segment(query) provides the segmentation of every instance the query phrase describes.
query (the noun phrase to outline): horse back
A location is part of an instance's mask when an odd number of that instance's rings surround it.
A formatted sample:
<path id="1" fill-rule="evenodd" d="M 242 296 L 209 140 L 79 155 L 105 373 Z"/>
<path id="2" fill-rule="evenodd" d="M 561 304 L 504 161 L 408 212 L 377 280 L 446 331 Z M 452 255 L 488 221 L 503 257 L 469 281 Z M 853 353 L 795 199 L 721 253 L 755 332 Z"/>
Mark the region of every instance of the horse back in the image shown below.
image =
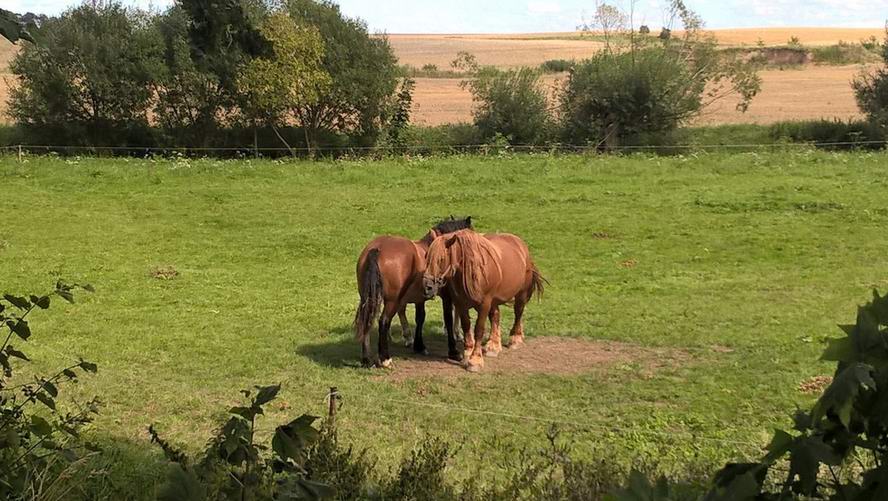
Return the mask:
<path id="1" fill-rule="evenodd" d="M 394 301 L 415 293 L 421 293 L 421 276 L 425 269 L 425 255 L 420 255 L 421 251 L 410 239 L 396 236 L 379 236 L 369 242 L 360 255 L 357 266 L 357 274 L 359 286 L 361 281 L 362 273 L 371 250 L 378 250 L 377 262 L 383 283 L 383 294 L 387 301 Z"/>

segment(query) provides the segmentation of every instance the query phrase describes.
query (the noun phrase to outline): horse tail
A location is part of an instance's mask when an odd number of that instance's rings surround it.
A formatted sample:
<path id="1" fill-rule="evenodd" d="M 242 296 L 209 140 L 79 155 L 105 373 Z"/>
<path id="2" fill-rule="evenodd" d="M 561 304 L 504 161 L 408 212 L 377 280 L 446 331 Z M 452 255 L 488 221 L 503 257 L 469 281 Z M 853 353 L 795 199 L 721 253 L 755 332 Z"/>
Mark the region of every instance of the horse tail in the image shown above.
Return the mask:
<path id="1" fill-rule="evenodd" d="M 541 274 L 535 264 L 531 264 L 531 279 L 530 292 L 528 296 L 529 301 L 535 294 L 539 300 L 543 295 L 545 286 L 548 282 Z"/>
<path id="2" fill-rule="evenodd" d="M 359 272 L 361 277 L 359 288 L 360 301 L 355 316 L 354 322 L 355 332 L 357 340 L 362 342 L 370 334 L 374 320 L 379 314 L 383 304 L 383 289 L 382 276 L 378 265 L 379 249 L 374 248 L 369 251 L 366 257 L 363 270 Z"/>

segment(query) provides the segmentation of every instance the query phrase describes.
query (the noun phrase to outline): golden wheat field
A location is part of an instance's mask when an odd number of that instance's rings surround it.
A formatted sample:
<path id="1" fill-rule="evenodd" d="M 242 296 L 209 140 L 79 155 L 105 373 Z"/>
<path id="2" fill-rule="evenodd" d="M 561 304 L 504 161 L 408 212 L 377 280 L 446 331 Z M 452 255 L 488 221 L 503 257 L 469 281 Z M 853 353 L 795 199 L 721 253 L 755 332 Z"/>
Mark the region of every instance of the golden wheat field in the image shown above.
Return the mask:
<path id="1" fill-rule="evenodd" d="M 712 106 L 697 120 L 699 124 L 751 123 L 770 123 L 791 119 L 850 118 L 859 116 L 849 81 L 863 68 L 856 66 L 821 66 L 809 65 L 799 69 L 762 71 L 763 89 L 746 114 L 734 111 L 734 103 L 727 99 Z M 389 39 L 401 63 L 419 67 L 432 63 L 444 71 L 461 50 L 475 55 L 480 63 L 502 67 L 535 66 L 549 59 L 581 59 L 592 54 L 601 47 L 601 43 L 578 33 L 543 33 L 539 34 L 478 35 L 431 35 L 401 34 L 389 35 Z M 802 44 L 812 46 L 836 44 L 840 41 L 856 42 L 873 36 L 880 37 L 885 33 L 881 29 L 799 28 L 713 30 L 720 44 L 727 46 L 782 45 L 795 36 Z M 470 121 L 472 105 L 469 93 L 459 87 L 459 79 L 419 78 L 416 85 L 414 119 L 417 124 L 430 125 Z M 9 84 L 13 81 L 6 67 L 16 48 L 4 40 L 0 44 L 0 112 L 5 110 Z M 550 85 L 555 83 L 558 77 L 550 76 L 545 79 Z M 5 114 L 0 120 L 9 121 Z"/>

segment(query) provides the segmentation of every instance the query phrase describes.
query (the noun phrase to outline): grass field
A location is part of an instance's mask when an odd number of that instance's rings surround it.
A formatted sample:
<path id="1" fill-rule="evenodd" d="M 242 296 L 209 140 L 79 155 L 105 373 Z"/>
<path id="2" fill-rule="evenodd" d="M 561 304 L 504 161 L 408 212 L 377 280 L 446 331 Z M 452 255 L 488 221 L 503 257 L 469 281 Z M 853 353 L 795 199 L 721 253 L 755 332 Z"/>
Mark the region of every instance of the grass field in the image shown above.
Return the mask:
<path id="1" fill-rule="evenodd" d="M 426 435 L 438 435 L 463 444 L 451 475 L 466 476 L 472 464 L 494 474 L 519 446 L 542 443 L 548 420 L 562 421 L 580 455 L 599 454 L 626 465 L 653 458 L 667 470 L 690 464 L 704 468 L 758 454 L 774 426 L 785 426 L 796 405 L 807 405 L 814 398 L 797 390 L 802 382 L 831 370 L 817 360 L 824 338 L 838 334 L 835 324 L 850 321 L 873 287 L 888 289 L 883 257 L 886 246 L 885 154 L 831 154 L 806 151 L 677 157 L 518 156 L 306 163 L 114 160 L 37 158 L 0 161 L 4 221 L 0 229 L 0 271 L 5 292 L 46 290 L 57 276 L 94 283 L 98 292 L 33 316 L 30 352 L 39 368 L 49 370 L 79 355 L 98 363 L 101 371 L 65 393 L 83 398 L 99 393 L 106 403 L 93 432 L 110 447 L 112 480 L 103 488 L 118 495 L 152 497 L 160 458 L 147 443 L 146 427 L 152 423 L 191 450 L 199 449 L 242 389 L 254 384 L 283 383 L 282 397 L 263 421 L 265 431 L 300 412 L 324 413 L 326 388 L 337 385 L 345 400 L 338 417 L 344 439 L 370 448 L 385 466 Z M 525 237 L 550 285 L 543 301 L 529 305 L 525 319 L 532 350 L 559 343 L 599 354 L 574 371 L 562 370 L 574 348 L 521 365 L 518 352 L 505 354 L 478 377 L 441 363 L 440 370 L 422 370 L 399 349 L 394 372 L 362 369 L 350 326 L 356 301 L 354 262 L 365 241 L 382 232 L 420 237 L 437 218 L 451 214 L 472 214 L 480 231 L 510 231 Z M 433 355 L 443 356 L 439 303 L 429 309 Z M 156 270 L 172 267 L 179 275 L 160 279 Z M 510 415 L 473 414 L 465 409 Z"/>

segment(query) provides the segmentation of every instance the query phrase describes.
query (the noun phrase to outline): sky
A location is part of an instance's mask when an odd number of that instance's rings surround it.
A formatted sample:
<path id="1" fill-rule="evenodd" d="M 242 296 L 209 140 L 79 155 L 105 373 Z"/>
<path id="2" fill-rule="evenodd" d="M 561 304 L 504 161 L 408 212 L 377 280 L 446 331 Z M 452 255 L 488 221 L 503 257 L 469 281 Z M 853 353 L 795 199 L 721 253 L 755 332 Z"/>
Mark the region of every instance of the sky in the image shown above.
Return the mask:
<path id="1" fill-rule="evenodd" d="M 571 31 L 595 9 L 595 0 L 339 0 L 342 9 L 348 16 L 364 18 L 373 32 L 402 33 L 506 33 Z M 824 26 L 835 27 L 882 27 L 888 18 L 888 0 L 686 0 L 686 4 L 701 15 L 709 28 L 780 27 Z M 30 11 L 52 15 L 79 4 L 81 0 L 0 0 L 0 7 L 20 13 Z M 636 0 L 636 23 L 658 27 L 664 24 L 663 8 L 664 0 Z M 124 4 L 160 8 L 170 5 L 173 0 L 122 0 Z M 611 0 L 613 4 L 627 8 L 630 0 Z"/>

